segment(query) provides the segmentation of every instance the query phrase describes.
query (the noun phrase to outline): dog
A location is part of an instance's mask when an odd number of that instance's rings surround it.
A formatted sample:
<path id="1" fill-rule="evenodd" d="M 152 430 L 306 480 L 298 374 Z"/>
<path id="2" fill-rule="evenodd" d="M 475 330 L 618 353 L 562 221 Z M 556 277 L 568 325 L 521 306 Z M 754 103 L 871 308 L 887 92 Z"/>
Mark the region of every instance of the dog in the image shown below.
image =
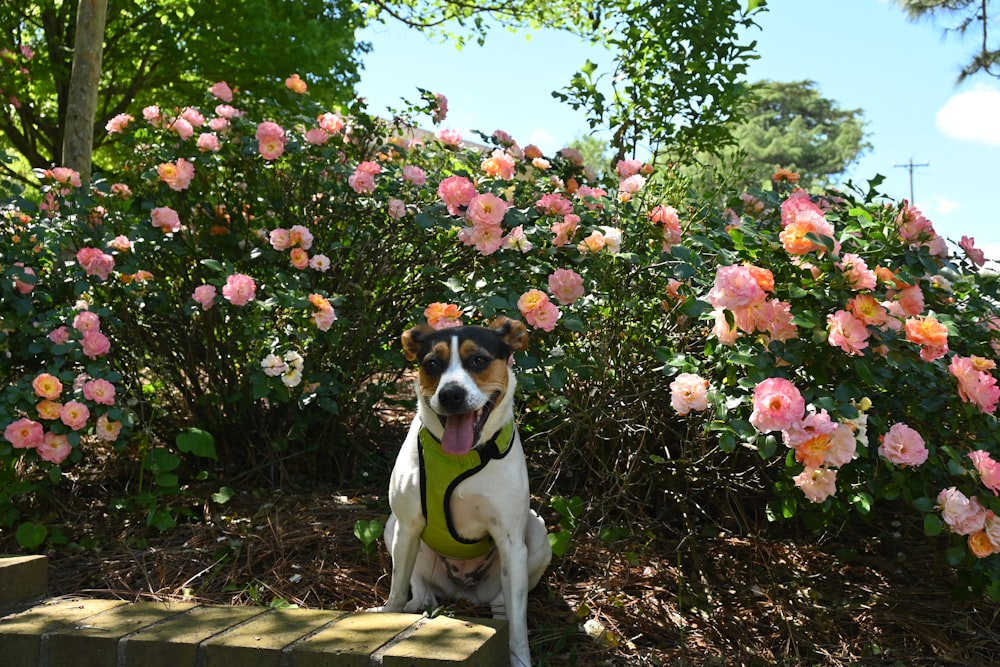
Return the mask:
<path id="1" fill-rule="evenodd" d="M 552 557 L 544 521 L 531 510 L 526 462 L 514 417 L 515 375 L 511 367 L 512 352 L 527 349 L 528 335 L 524 323 L 500 316 L 487 326 L 459 326 L 436 330 L 423 323 L 405 332 L 401 338 L 405 358 L 419 363 L 416 387 L 418 410 L 393 466 L 388 490 L 391 512 L 383 535 L 393 563 L 387 604 L 371 611 L 418 612 L 436 608 L 442 599 L 464 599 L 473 604 L 489 604 L 495 618 L 508 618 L 511 666 L 530 666 L 526 613 L 528 591 L 538 583 Z"/>

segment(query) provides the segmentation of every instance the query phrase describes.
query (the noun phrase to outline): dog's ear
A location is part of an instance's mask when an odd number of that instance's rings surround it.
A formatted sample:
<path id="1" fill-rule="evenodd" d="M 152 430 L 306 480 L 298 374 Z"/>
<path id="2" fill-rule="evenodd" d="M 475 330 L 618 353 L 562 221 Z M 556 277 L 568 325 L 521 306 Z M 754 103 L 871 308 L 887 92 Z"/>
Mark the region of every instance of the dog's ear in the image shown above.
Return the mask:
<path id="1" fill-rule="evenodd" d="M 490 323 L 490 327 L 513 351 L 522 351 L 528 348 L 529 337 L 526 326 L 521 321 L 508 318 L 504 316 L 499 316 Z"/>
<path id="2" fill-rule="evenodd" d="M 401 337 L 404 356 L 410 361 L 414 361 L 417 357 L 422 343 L 426 336 L 435 331 L 428 325 L 424 324 L 420 324 L 404 332 Z"/>

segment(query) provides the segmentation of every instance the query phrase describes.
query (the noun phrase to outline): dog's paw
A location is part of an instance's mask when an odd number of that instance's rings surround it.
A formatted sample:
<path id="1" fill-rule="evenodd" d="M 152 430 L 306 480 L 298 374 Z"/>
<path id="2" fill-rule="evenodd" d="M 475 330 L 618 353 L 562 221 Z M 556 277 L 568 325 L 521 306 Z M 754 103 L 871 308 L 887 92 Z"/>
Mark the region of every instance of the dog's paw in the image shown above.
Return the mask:
<path id="1" fill-rule="evenodd" d="M 393 607 L 386 605 L 383 606 L 373 607 L 365 610 L 365 612 L 370 613 L 399 612 L 401 609 Z"/>

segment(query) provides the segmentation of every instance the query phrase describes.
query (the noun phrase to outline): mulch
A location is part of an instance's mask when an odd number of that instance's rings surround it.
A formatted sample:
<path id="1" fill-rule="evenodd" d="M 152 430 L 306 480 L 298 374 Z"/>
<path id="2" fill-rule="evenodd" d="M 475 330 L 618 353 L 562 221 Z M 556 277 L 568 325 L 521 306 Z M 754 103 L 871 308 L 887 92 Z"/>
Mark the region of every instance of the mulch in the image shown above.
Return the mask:
<path id="1" fill-rule="evenodd" d="M 834 535 L 791 534 L 767 527 L 742 535 L 707 525 L 677 530 L 676 526 L 651 527 L 618 541 L 602 540 L 598 526 L 579 528 L 563 558 L 557 558 L 528 602 L 533 654 L 539 665 L 834 665 L 1000 665 L 1000 606 L 980 599 L 963 601 L 955 597 L 956 576 L 944 563 L 942 544 L 913 533 L 843 529 Z M 50 594 L 140 600 L 183 600 L 236 605 L 284 605 L 353 611 L 383 603 L 388 591 L 388 557 L 381 542 L 368 553 L 353 533 L 356 521 L 386 517 L 384 501 L 368 491 L 314 491 L 299 493 L 240 493 L 227 504 L 204 509 L 204 517 L 160 534 L 135 516 L 110 509 L 103 501 L 75 499 L 74 523 L 82 533 L 66 532 L 71 544 L 50 553 Z M 489 614 L 459 603 L 445 611 L 457 615 Z M 7 535 L 0 538 L 0 551 L 15 548 Z M 558 524 L 557 515 L 545 516 L 550 526 Z"/>

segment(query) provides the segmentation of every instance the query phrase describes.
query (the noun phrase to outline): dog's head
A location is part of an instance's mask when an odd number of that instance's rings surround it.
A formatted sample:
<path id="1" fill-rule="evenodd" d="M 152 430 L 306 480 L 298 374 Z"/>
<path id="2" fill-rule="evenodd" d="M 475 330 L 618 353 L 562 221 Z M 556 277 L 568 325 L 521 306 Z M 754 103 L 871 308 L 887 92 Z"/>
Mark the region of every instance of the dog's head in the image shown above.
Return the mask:
<path id="1" fill-rule="evenodd" d="M 436 330 L 426 325 L 418 325 L 402 334 L 403 353 L 410 360 L 419 362 L 418 385 L 421 409 L 428 408 L 437 415 L 442 427 L 441 440 L 444 451 L 454 454 L 465 454 L 479 443 L 483 435 L 490 435 L 502 425 L 503 411 L 509 411 L 512 400 L 514 380 L 508 364 L 512 352 L 527 349 L 528 337 L 526 327 L 519 321 L 500 316 L 487 326 L 461 326 Z M 437 426 L 424 419 L 430 429 L 437 431 Z M 498 419 L 490 420 L 496 411 Z"/>

